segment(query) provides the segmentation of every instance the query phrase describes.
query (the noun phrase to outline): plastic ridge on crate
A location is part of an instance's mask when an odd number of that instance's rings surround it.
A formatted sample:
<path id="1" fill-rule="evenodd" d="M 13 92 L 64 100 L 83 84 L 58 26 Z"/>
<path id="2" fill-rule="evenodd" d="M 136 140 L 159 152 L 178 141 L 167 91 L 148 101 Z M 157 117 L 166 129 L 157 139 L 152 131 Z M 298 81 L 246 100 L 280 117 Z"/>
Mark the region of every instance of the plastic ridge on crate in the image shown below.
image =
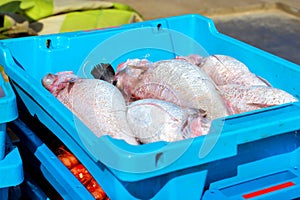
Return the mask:
<path id="1" fill-rule="evenodd" d="M 0 108 L 1 112 L 0 117 L 0 124 L 3 123 L 5 123 L 13 120 L 17 118 L 18 117 L 18 113 L 16 101 L 16 97 L 10 84 L 7 77 L 6 76 L 0 64 Z"/>
<path id="2" fill-rule="evenodd" d="M 10 140 L 7 134 L 6 129 L 7 122 L 13 121 L 18 117 L 18 113 L 15 94 L 10 84 L 7 76 L 4 71 L 3 67 L 0 64 L 0 199 L 8 199 L 8 193 L 9 187 L 19 185 L 23 180 L 23 172 L 22 161 L 17 147 L 12 147 L 9 140 Z"/>
<path id="3" fill-rule="evenodd" d="M 269 81 L 273 86 L 284 90 L 299 98 L 300 94 L 300 88 L 298 82 L 289 80 L 298 80 L 300 76 L 300 67 L 295 64 L 220 33 L 216 29 L 212 20 L 202 16 L 191 14 L 142 22 L 104 30 L 86 31 L 11 39 L 0 41 L 0 63 L 10 77 L 18 95 L 32 116 L 35 116 L 55 134 L 76 156 L 83 163 L 112 199 L 122 198 L 141 199 L 159 199 L 170 195 L 176 199 L 198 199 L 207 195 L 206 191 L 219 191 L 224 193 L 224 188 L 259 178 L 270 176 L 274 178 L 273 174 L 292 169 L 299 166 L 297 155 L 299 147 L 300 113 L 300 103 L 292 103 L 231 116 L 214 120 L 209 135 L 171 143 L 159 142 L 137 146 L 132 146 L 126 143 L 107 136 L 97 138 L 62 104 L 42 86 L 41 79 L 48 73 L 70 70 L 83 77 L 91 78 L 89 72 L 98 62 L 111 63 L 114 68 L 121 62 L 125 61 L 129 58 L 147 58 L 152 61 L 173 58 L 177 55 L 199 54 L 203 56 L 215 54 L 222 54 L 234 57 L 247 65 L 251 71 Z M 264 188 L 272 187 L 272 182 L 250 191 L 244 189 L 246 195 Z M 292 160 L 283 164 L 280 158 L 288 158 Z M 294 191 L 293 196 L 300 196 L 299 192 Z M 292 186 L 281 191 L 293 190 Z M 251 165 L 259 167 L 252 171 Z M 279 190 L 269 195 L 280 194 Z M 281 143 L 285 138 L 289 143 Z M 25 52 L 24 48 L 33 49 Z M 109 51 L 110 47 L 115 50 Z"/>
<path id="4" fill-rule="evenodd" d="M 6 155 L 4 159 L 0 161 L 0 187 L 1 188 L 12 186 L 15 186 L 21 183 L 23 179 L 22 162 L 22 160 L 19 153 L 18 148 L 14 148 L 13 150 Z"/>
<path id="5" fill-rule="evenodd" d="M 8 191 L 9 187 L 14 186 L 16 186 L 22 183 L 24 177 L 23 176 L 23 169 L 22 160 L 19 152 L 17 147 L 12 147 L 12 148 L 5 156 L 0 162 L 0 200 L 4 200 L 8 199 Z"/>
<path id="6" fill-rule="evenodd" d="M 9 82 L 7 77 L 4 72 L 3 68 L 0 65 L 0 160 L 4 158 L 5 153 L 5 149 L 6 129 L 6 123 L 15 119 L 18 117 L 18 114 L 16 102 L 16 97 Z"/>
<path id="7" fill-rule="evenodd" d="M 0 123 L 0 161 L 4 158 L 5 154 L 5 147 L 6 131 L 6 123 L 2 123 L 1 125 Z"/>

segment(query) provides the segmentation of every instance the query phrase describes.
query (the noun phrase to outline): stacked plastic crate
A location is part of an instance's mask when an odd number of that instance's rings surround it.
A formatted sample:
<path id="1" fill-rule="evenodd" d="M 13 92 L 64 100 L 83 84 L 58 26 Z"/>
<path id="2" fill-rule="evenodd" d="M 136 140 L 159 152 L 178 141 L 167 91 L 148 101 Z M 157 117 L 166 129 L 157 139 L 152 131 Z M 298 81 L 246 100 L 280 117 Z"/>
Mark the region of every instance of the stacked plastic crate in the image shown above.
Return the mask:
<path id="1" fill-rule="evenodd" d="M 221 54 L 231 56 L 245 63 L 253 72 L 267 80 L 274 86 L 283 89 L 299 98 L 300 88 L 297 81 L 300 77 L 300 70 L 299 66 L 227 36 L 219 33 L 210 19 L 199 15 L 186 15 L 143 22 L 111 29 L 40 36 L 14 39 L 1 42 L 0 64 L 3 65 L 10 77 L 18 95 L 31 116 L 47 127 L 85 166 L 112 199 L 244 199 L 255 198 L 266 199 L 270 198 L 289 199 L 300 197 L 299 183 L 300 177 L 298 170 L 300 166 L 300 107 L 299 103 L 291 103 L 214 120 L 209 135 L 172 143 L 158 142 L 137 146 L 133 146 L 106 136 L 95 138 L 92 132 L 85 126 L 62 104 L 41 85 L 41 78 L 48 73 L 70 70 L 86 78 L 91 78 L 89 71 L 100 62 L 108 62 L 115 66 L 129 58 L 147 58 L 153 61 L 173 58 L 177 55 L 199 54 L 204 55 Z M 13 125 L 15 130 L 20 133 L 21 140 L 28 143 L 34 154 L 41 162 L 41 170 L 46 178 L 65 199 L 92 198 L 40 138 L 43 134 L 33 131 L 19 119 Z"/>
<path id="2" fill-rule="evenodd" d="M 8 199 L 9 187 L 16 186 L 20 184 L 23 180 L 23 175 L 22 160 L 18 148 L 13 146 L 7 133 L 7 123 L 14 120 L 18 117 L 18 113 L 16 101 L 16 97 L 10 85 L 7 77 L 0 66 L 0 73 L 1 71 L 0 78 L 0 199 Z"/>

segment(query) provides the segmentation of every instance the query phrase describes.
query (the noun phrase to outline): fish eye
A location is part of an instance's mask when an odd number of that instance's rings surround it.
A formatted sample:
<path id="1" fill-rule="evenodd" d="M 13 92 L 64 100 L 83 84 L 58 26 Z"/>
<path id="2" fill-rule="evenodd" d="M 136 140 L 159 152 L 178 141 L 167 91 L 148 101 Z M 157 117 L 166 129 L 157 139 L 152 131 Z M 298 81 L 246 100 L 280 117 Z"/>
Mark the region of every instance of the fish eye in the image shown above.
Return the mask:
<path id="1" fill-rule="evenodd" d="M 47 74 L 43 80 L 42 79 L 42 83 L 45 87 L 49 87 L 52 83 L 53 84 L 55 78 L 52 74 L 48 74 L 48 76 Z"/>

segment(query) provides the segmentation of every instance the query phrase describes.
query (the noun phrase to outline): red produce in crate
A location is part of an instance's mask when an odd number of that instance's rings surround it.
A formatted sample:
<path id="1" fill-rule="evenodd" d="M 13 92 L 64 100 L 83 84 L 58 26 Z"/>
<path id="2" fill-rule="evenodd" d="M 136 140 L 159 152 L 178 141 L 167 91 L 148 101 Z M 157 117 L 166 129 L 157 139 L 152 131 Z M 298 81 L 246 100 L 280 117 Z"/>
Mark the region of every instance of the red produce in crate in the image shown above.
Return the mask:
<path id="1" fill-rule="evenodd" d="M 58 153 L 58 157 L 67 168 L 70 169 L 71 173 L 80 181 L 93 196 L 95 199 L 100 200 L 109 200 L 109 199 L 104 191 L 84 166 L 80 163 L 76 157 L 63 146 L 60 146 L 57 151 Z"/>

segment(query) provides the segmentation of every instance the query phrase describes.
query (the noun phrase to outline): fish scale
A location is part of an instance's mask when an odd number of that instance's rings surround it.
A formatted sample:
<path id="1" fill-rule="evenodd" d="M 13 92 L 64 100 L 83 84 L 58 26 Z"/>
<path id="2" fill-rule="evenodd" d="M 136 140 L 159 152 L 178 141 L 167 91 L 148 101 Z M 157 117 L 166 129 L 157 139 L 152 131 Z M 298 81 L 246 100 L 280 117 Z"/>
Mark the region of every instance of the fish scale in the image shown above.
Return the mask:
<path id="1" fill-rule="evenodd" d="M 216 85 L 220 86 L 221 85 L 233 84 L 244 85 L 265 85 L 263 86 L 270 85 L 266 80 L 264 80 L 256 76 L 256 75 L 249 71 L 248 67 L 243 63 L 236 59 L 229 56 L 223 55 L 212 55 L 204 58 L 203 57 L 201 64 L 198 66 L 203 70 L 212 78 Z"/>
<path id="2" fill-rule="evenodd" d="M 107 134 L 116 139 L 122 139 L 131 144 L 138 144 L 130 128 L 127 123 L 126 114 L 126 106 L 125 101 L 120 91 L 116 87 L 109 83 L 98 79 L 81 79 L 79 78 L 72 82 L 65 83 L 65 87 L 58 91 L 56 97 L 78 117 L 97 137 Z M 72 85 L 70 90 L 70 85 Z"/>
<path id="3" fill-rule="evenodd" d="M 219 88 L 224 99 L 229 103 L 231 108 L 233 112 L 232 114 L 236 114 L 250 111 L 255 110 L 266 107 L 282 104 L 299 101 L 290 94 L 280 89 L 266 86 L 248 86 L 232 84 L 228 85 L 220 86 Z"/>
<path id="4" fill-rule="evenodd" d="M 207 127 L 211 127 L 210 126 L 211 121 L 202 116 L 201 111 L 196 109 L 188 109 L 182 108 L 177 105 L 166 101 L 155 99 L 142 99 L 131 103 L 128 107 L 127 115 L 127 119 L 129 124 L 136 136 L 143 143 L 147 143 L 159 141 L 163 141 L 172 142 L 201 135 L 204 135 L 208 133 Z"/>
<path id="5" fill-rule="evenodd" d="M 130 73 L 125 73 L 130 70 L 122 70 L 121 72 L 117 72 L 117 86 L 124 91 L 125 98 L 129 99 L 131 95 L 138 99 L 142 99 L 151 98 L 163 100 L 176 104 L 182 107 L 202 109 L 206 111 L 208 119 L 213 119 L 226 116 L 228 115 L 227 109 L 223 99 L 221 97 L 216 88 L 214 83 L 208 75 L 196 66 L 186 61 L 173 59 L 169 60 L 160 61 L 153 63 L 153 67 L 146 69 L 136 77 L 136 74 L 130 78 Z M 127 84 L 128 80 L 135 83 L 134 85 Z M 130 67 L 132 65 L 128 64 L 124 66 Z M 141 68 L 136 67 L 139 71 Z M 131 72 L 135 68 L 131 68 Z M 161 86 L 164 86 L 163 90 Z M 135 64 L 137 63 L 135 59 Z M 130 60 L 126 62 L 130 62 Z"/>

